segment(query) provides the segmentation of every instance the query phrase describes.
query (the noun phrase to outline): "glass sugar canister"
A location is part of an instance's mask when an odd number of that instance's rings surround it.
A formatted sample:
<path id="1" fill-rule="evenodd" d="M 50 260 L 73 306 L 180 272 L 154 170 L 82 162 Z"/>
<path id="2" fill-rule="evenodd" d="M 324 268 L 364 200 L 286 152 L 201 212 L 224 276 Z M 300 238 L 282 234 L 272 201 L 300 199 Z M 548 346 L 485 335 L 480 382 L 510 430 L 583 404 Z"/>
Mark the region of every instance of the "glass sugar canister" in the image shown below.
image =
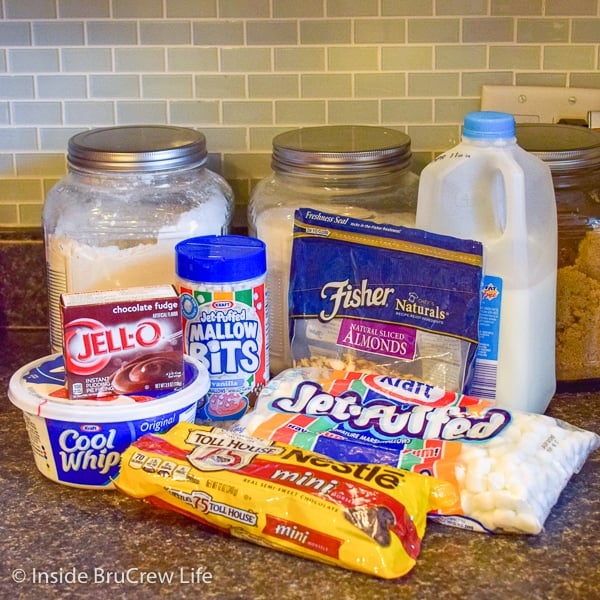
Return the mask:
<path id="1" fill-rule="evenodd" d="M 558 252 L 556 338 L 556 366 L 557 390 L 562 392 L 592 390 L 600 390 L 600 133 L 585 127 L 555 124 L 519 124 L 515 130 L 520 145 L 546 162 L 551 170 L 557 206 L 558 228 Z"/>
<path id="2" fill-rule="evenodd" d="M 160 284 L 174 284 L 176 280 L 174 247 L 179 241 L 193 236 L 228 233 L 232 219 L 233 195 L 229 184 L 219 175 L 206 168 L 207 154 L 206 137 L 200 132 L 189 128 L 161 125 L 135 125 L 94 129 L 78 134 L 69 139 L 67 156 L 68 172 L 48 193 L 43 210 L 43 222 L 48 281 L 50 340 L 53 352 L 62 350 L 62 330 L 60 310 L 60 294 L 66 292 L 81 292 Z"/>
<path id="3" fill-rule="evenodd" d="M 414 226 L 419 177 L 411 170 L 412 157 L 410 137 L 398 130 L 375 126 L 341 125 L 300 128 L 281 133 L 273 139 L 272 172 L 255 186 L 249 201 L 248 211 L 249 233 L 265 242 L 267 251 L 267 282 L 269 297 L 270 366 L 273 375 L 291 366 L 288 314 L 288 297 L 294 214 L 297 208 L 314 208 L 332 213 L 397 225 Z"/>

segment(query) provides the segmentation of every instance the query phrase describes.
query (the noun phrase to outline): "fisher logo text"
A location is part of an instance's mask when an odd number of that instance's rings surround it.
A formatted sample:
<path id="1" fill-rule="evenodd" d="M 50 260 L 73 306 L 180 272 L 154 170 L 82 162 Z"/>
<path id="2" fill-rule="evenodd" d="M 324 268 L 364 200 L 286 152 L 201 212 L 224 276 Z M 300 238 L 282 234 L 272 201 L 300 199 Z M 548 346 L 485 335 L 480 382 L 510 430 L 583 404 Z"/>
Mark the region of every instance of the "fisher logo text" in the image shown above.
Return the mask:
<path id="1" fill-rule="evenodd" d="M 343 281 L 326 283 L 322 288 L 320 295 L 323 300 L 328 300 L 332 305 L 329 311 L 324 310 L 319 313 L 320 320 L 325 322 L 330 321 L 336 317 L 341 309 L 356 309 L 362 307 L 381 307 L 386 305 L 390 296 L 395 290 L 391 287 L 370 287 L 367 279 L 363 279 L 357 287 L 353 286 L 348 279 Z"/>

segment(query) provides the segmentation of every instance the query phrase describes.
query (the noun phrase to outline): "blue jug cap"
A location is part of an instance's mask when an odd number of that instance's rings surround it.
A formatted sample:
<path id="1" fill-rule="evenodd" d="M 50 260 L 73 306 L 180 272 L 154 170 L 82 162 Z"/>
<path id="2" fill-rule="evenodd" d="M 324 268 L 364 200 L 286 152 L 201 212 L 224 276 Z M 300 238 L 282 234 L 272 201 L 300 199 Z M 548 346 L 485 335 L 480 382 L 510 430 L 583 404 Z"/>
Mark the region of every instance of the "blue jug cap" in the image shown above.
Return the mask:
<path id="1" fill-rule="evenodd" d="M 489 140 L 509 138 L 515 137 L 515 120 L 513 115 L 508 113 L 493 111 L 480 111 L 467 114 L 464 119 L 463 136 L 467 138 L 474 139 Z"/>
<path id="2" fill-rule="evenodd" d="M 230 283 L 254 279 L 266 274 L 266 246 L 264 242 L 256 238 L 239 235 L 208 235 L 189 238 L 178 243 L 175 247 L 175 265 L 177 275 L 183 279 L 196 282 L 215 283 Z"/>

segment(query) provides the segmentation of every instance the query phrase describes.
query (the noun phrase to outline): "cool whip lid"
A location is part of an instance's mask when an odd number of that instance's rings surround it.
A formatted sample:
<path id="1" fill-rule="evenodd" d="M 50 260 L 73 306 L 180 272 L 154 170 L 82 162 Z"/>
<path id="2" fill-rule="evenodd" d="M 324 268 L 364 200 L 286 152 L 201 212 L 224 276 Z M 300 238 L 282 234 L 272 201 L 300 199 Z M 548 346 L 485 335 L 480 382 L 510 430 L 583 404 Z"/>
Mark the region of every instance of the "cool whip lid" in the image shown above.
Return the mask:
<path id="1" fill-rule="evenodd" d="M 264 242 L 256 238 L 238 235 L 211 235 L 191 238 L 178 243 L 175 247 L 176 259 L 176 271 L 178 276 L 189 281 L 212 283 L 234 283 L 257 278 L 263 276 L 266 272 L 266 246 Z"/>
<path id="2" fill-rule="evenodd" d="M 515 137 L 515 121 L 514 116 L 508 113 L 493 111 L 480 111 L 467 114 L 464 119 L 463 136 L 471 139 L 490 140 L 511 138 Z"/>
<path id="3" fill-rule="evenodd" d="M 25 412 L 46 418 L 70 421 L 84 420 L 88 421 L 109 422 L 133 420 L 158 416 L 188 405 L 205 397 L 209 387 L 209 375 L 205 367 L 197 360 L 185 354 L 185 382 L 184 387 L 176 391 L 170 390 L 150 397 L 142 395 L 123 396 L 111 396 L 106 400 L 71 400 L 66 397 L 64 362 L 62 354 L 53 354 L 28 363 L 15 372 L 9 382 L 8 396 L 12 403 Z"/>

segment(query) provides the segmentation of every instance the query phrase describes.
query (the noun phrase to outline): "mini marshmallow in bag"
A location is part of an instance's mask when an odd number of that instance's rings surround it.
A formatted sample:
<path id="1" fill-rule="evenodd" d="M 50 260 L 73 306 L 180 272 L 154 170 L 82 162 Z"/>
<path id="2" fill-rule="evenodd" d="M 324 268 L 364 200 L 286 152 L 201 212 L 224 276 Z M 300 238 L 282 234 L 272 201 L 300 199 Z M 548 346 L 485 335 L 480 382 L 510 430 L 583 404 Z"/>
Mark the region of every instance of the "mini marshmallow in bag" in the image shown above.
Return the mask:
<path id="1" fill-rule="evenodd" d="M 233 426 L 235 432 L 294 445 L 346 462 L 385 464 L 451 481 L 456 487 L 461 501 L 428 516 L 449 525 L 482 532 L 540 533 L 547 517 L 572 475 L 580 470 L 591 453 L 600 446 L 600 436 L 549 416 L 519 412 L 498 407 L 489 402 L 414 380 L 371 373 L 339 371 L 321 368 L 290 368 L 277 375 L 261 392 L 254 409 Z"/>

